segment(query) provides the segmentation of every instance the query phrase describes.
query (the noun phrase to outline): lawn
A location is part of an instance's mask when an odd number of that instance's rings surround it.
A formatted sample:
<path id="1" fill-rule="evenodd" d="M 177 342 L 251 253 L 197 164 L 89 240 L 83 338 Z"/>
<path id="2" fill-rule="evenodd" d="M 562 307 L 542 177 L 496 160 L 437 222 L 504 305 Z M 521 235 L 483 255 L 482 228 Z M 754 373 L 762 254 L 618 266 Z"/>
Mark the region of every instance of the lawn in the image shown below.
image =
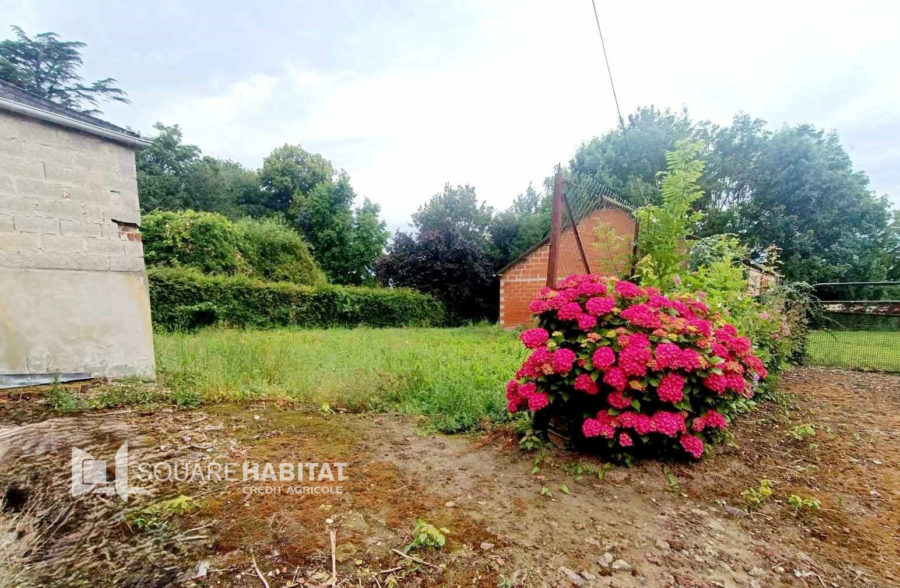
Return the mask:
<path id="1" fill-rule="evenodd" d="M 449 329 L 429 329 L 423 328 L 244 331 L 240 330 L 208 330 L 195 333 L 157 334 L 155 342 L 161 382 L 181 397 L 193 395 L 201 402 L 240 401 L 257 398 L 285 398 L 354 411 L 384 410 L 433 416 L 438 429 L 449 432 L 472 428 L 480 418 L 505 419 L 504 385 L 525 357 L 525 350 L 512 334 L 492 325 Z"/>
<path id="2" fill-rule="evenodd" d="M 900 332 L 894 331 L 812 331 L 808 344 L 809 362 L 814 365 L 843 368 L 895 372 L 900 372 Z"/>

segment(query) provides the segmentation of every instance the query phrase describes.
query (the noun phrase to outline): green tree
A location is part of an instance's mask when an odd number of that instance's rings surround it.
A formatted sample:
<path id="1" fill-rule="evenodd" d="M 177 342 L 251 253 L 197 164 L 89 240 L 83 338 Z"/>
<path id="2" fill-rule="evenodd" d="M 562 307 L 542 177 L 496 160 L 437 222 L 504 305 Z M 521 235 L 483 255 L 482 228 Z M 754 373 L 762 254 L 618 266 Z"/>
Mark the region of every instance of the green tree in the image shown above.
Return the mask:
<path id="1" fill-rule="evenodd" d="M 259 205 L 272 211 L 287 212 L 294 202 L 296 195 L 304 196 L 308 194 L 319 184 L 334 182 L 336 174 L 332 163 L 319 154 L 310 153 L 298 145 L 284 145 L 275 149 L 264 161 L 263 166 L 259 173 L 261 184 L 264 190 Z"/>
<path id="2" fill-rule="evenodd" d="M 59 105 L 89 114 L 98 114 L 97 107 L 102 99 L 128 103 L 126 92 L 115 86 L 116 79 L 106 78 L 89 83 L 85 83 L 79 72 L 83 64 L 81 53 L 86 44 L 78 41 L 62 41 L 56 33 L 46 32 L 30 37 L 20 27 L 11 26 L 16 38 L 0 41 L 0 78 Z"/>
<path id="3" fill-rule="evenodd" d="M 661 203 L 661 197 L 658 173 L 666 169 L 666 153 L 675 149 L 676 142 L 692 136 L 694 128 L 686 110 L 679 113 L 650 106 L 640 108 L 629 117 L 624 132 L 619 128 L 600 137 L 596 137 L 581 145 L 570 163 L 570 170 L 575 175 L 582 175 L 594 178 L 612 190 L 627 203 L 635 207 Z"/>
<path id="4" fill-rule="evenodd" d="M 158 132 L 148 147 L 138 152 L 136 160 L 138 186 L 142 210 L 146 212 L 154 210 L 182 210 L 189 209 L 216 212 L 231 218 L 237 218 L 244 214 L 259 215 L 269 211 L 255 207 L 261 193 L 257 173 L 235 162 L 202 155 L 198 146 L 183 143 L 182 131 L 178 125 L 168 126 L 158 122 L 153 126 Z"/>
<path id="5" fill-rule="evenodd" d="M 479 203 L 476 195 L 475 188 L 469 185 L 460 185 L 453 187 L 449 182 L 444 185 L 442 192 L 433 195 L 427 203 L 421 206 L 412 216 L 413 225 L 420 231 L 456 229 L 463 233 L 468 233 L 485 237 L 493 215 L 493 209 L 485 203 Z"/>
<path id="6" fill-rule="evenodd" d="M 530 183 L 525 192 L 518 195 L 508 209 L 494 215 L 489 230 L 498 269 L 506 265 L 544 237 L 549 232 L 552 200 L 549 195 L 538 192 Z"/>
<path id="7" fill-rule="evenodd" d="M 666 154 L 667 170 L 660 173 L 662 205 L 645 205 L 636 212 L 640 225 L 638 245 L 640 260 L 637 267 L 642 283 L 653 285 L 668 292 L 674 285 L 673 278 L 686 269 L 689 252 L 687 240 L 702 217 L 702 213 L 692 212 L 692 207 L 703 195 L 699 184 L 705 163 L 698 158 L 703 143 L 683 140 L 676 143 L 676 149 Z"/>

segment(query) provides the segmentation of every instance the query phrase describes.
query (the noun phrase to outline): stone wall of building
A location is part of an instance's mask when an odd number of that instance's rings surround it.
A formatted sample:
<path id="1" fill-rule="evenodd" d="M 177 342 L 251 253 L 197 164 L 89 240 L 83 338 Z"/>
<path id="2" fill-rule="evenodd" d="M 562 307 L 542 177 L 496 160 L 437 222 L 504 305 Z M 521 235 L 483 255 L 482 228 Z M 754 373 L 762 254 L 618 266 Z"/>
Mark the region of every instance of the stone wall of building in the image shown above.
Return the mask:
<path id="1" fill-rule="evenodd" d="M 0 374 L 28 374 L 62 372 L 90 372 L 98 376 L 129 376 L 154 377 L 154 362 L 148 291 L 139 226 L 140 216 L 133 148 L 103 138 L 0 110 Z"/>

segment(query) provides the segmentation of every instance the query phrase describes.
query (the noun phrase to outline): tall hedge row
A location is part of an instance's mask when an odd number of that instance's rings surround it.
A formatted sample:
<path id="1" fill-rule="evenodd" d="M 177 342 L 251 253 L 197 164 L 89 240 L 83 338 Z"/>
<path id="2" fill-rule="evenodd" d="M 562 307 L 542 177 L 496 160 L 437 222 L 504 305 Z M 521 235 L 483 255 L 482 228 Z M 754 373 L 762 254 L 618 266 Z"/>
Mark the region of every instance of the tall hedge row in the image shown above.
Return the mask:
<path id="1" fill-rule="evenodd" d="M 430 296 L 410 290 L 355 287 L 322 286 L 314 287 L 281 282 L 265 282 L 246 277 L 206 275 L 190 269 L 157 267 L 148 270 L 153 321 L 157 328 L 165 330 L 187 330 L 214 324 L 232 327 L 271 328 L 285 326 L 313 328 L 368 326 L 379 327 L 414 326 L 444 326 L 447 321 L 447 313 L 442 303 Z"/>

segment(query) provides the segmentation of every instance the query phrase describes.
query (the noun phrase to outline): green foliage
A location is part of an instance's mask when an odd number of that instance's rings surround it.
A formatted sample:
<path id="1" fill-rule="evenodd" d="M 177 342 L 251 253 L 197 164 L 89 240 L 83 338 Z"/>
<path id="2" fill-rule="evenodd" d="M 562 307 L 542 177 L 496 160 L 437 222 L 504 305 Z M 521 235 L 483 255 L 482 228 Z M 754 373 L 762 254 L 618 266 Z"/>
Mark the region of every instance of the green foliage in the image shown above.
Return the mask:
<path id="1" fill-rule="evenodd" d="M 252 271 L 252 275 L 268 281 L 282 281 L 312 285 L 322 284 L 326 281 L 324 275 L 315 262 L 307 245 L 299 234 L 288 226 L 284 221 L 276 217 L 267 219 L 243 219 L 235 224 L 243 237 L 239 252 Z"/>
<path id="2" fill-rule="evenodd" d="M 388 233 L 383 222 L 378 219 L 380 207 L 366 198 L 360 207 L 352 209 L 356 195 L 345 171 L 336 172 L 331 163 L 321 155 L 307 152 L 298 145 L 285 145 L 276 149 L 265 160 L 259 175 L 262 187 L 259 206 L 271 212 L 282 213 L 310 244 L 317 262 L 332 282 L 343 284 L 360 285 L 373 283 L 373 264 L 387 242 Z"/>
<path id="3" fill-rule="evenodd" d="M 775 131 L 767 131 L 765 121 L 738 114 L 728 126 L 720 126 L 707 121 L 693 123 L 684 111 L 680 114 L 643 107 L 629 117 L 625 136 L 619 128 L 580 146 L 570 165 L 572 172 L 594 177 L 634 206 L 662 203 L 657 173 L 666 168 L 665 153 L 673 150 L 677 141 L 686 139 L 701 140 L 706 146 L 701 155 L 706 165 L 701 184 L 704 195 L 695 206 L 707 214 L 699 229 L 701 235 L 735 232 L 749 246 L 752 259 L 762 259 L 766 248 L 774 244 L 783 252 L 785 278 L 790 281 L 852 281 L 896 279 L 900 274 L 900 236 L 896 210 L 892 221 L 888 199 L 874 195 L 864 174 L 854 170 L 848 154 L 836 136 L 807 125 L 787 126 Z"/>
<path id="4" fill-rule="evenodd" d="M 379 327 L 396 326 L 428 326 L 445 324 L 446 313 L 441 303 L 429 296 L 403 289 L 389 289 L 327 286 L 312 287 L 280 282 L 266 282 L 242 276 L 234 277 L 205 275 L 189 268 L 158 268 L 148 270 L 153 318 L 155 327 L 166 330 L 180 330 L 200 326 L 196 323 L 199 312 L 211 314 L 217 324 L 233 327 L 249 327 L 270 328 L 295 325 L 307 328 L 366 325 Z"/>
<path id="5" fill-rule="evenodd" d="M 788 435 L 794 439 L 800 440 L 808 437 L 812 437 L 816 435 L 816 431 L 813 425 L 805 423 L 793 427 L 788 431 Z"/>
<path id="6" fill-rule="evenodd" d="M 484 240 L 476 235 L 451 228 L 444 230 L 432 230 L 412 236 L 401 232 L 397 233 L 386 254 L 378 259 L 375 266 L 376 276 L 383 286 L 411 288 L 431 295 L 442 301 L 455 320 L 495 320 L 498 313 L 498 281 Z"/>
<path id="7" fill-rule="evenodd" d="M 243 214 L 263 214 L 267 211 L 257 205 L 261 194 L 259 182 L 256 172 L 246 169 L 238 163 L 202 155 L 198 146 L 183 143 L 182 131 L 178 125 L 168 126 L 158 122 L 153 127 L 159 132 L 151 140 L 148 147 L 139 151 L 136 156 L 137 177 L 141 208 L 144 213 L 159 210 L 180 210 L 189 209 L 219 213 L 235 219 Z"/>
<path id="8" fill-rule="evenodd" d="M 0 78 L 34 94 L 65 107 L 90 114 L 100 113 L 96 108 L 101 99 L 128 103 L 127 94 L 115 85 L 116 79 L 106 78 L 85 85 L 79 71 L 83 64 L 81 53 L 86 43 L 74 41 L 61 41 L 56 33 L 50 32 L 40 33 L 31 38 L 19 26 L 11 26 L 16 38 L 0 41 Z"/>
<path id="9" fill-rule="evenodd" d="M 127 522 L 141 531 L 151 532 L 156 531 L 166 531 L 171 529 L 171 519 L 188 513 L 202 507 L 201 503 L 188 496 L 180 495 L 174 498 L 154 503 L 148 506 L 130 513 L 126 517 Z"/>
<path id="10" fill-rule="evenodd" d="M 241 233 L 230 220 L 219 214 L 187 210 L 179 212 L 156 212 L 143 216 L 142 229 L 146 264 L 153 266 L 192 267 L 205 273 L 231 275 L 247 272 L 240 250 L 242 239 Z"/>
<path id="11" fill-rule="evenodd" d="M 441 300 L 457 320 L 495 320 L 499 311 L 498 287 L 491 245 L 487 232 L 492 210 L 484 204 L 479 205 L 474 189 L 470 186 L 459 186 L 453 189 L 448 183 L 441 193 L 436 194 L 412 216 L 417 233 L 412 235 L 398 231 L 385 254 L 378 259 L 375 265 L 376 276 L 382 285 L 408 287 L 430 294 Z"/>
<path id="12" fill-rule="evenodd" d="M 440 549 L 445 545 L 446 541 L 445 533 L 449 534 L 449 530 L 445 529 L 440 529 L 420 518 L 417 522 L 416 526 L 413 532 L 413 538 L 412 542 L 404 547 L 403 553 L 407 553 L 411 550 L 425 548 L 432 550 Z"/>
<path id="13" fill-rule="evenodd" d="M 788 500 L 790 507 L 797 511 L 804 509 L 812 510 L 816 510 L 820 509 L 820 502 L 814 498 L 805 498 L 799 495 L 791 494 Z"/>
<path id="14" fill-rule="evenodd" d="M 288 281 L 300 284 L 316 285 L 324 283 L 324 276 L 318 268 L 302 238 L 282 221 L 275 219 L 244 219 L 235 223 L 220 214 L 187 210 L 178 212 L 166 211 L 144 215 L 142 228 L 146 263 L 150 266 L 184 267 L 197 269 L 204 273 L 227 275 L 244 275 L 272 281 Z M 209 315 L 210 307 L 196 309 L 202 315 Z"/>
<path id="15" fill-rule="evenodd" d="M 549 195 L 538 192 L 530 183 L 525 192 L 518 195 L 511 206 L 506 210 L 495 214 L 490 223 L 489 232 L 495 258 L 495 266 L 499 269 L 509 263 L 547 235 L 550 227 L 551 207 L 551 199 Z"/>
<path id="16" fill-rule="evenodd" d="M 82 411 L 87 407 L 87 403 L 79 396 L 57 382 L 54 382 L 52 386 L 44 392 L 44 396 L 54 409 L 62 413 Z"/>
<path id="17" fill-rule="evenodd" d="M 763 504 L 771 495 L 773 491 L 771 481 L 767 479 L 760 479 L 758 488 L 749 488 L 741 492 L 741 494 L 749 508 L 756 508 Z"/>
<path id="18" fill-rule="evenodd" d="M 666 152 L 667 170 L 660 173 L 662 205 L 649 204 L 635 211 L 640 223 L 638 246 L 640 259 L 637 269 L 643 284 L 655 286 L 664 291 L 670 291 L 674 284 L 673 280 L 685 267 L 688 256 L 687 240 L 702 217 L 700 213 L 692 211 L 692 207 L 703 195 L 698 184 L 705 164 L 698 157 L 703 146 L 700 142 L 678 141 L 675 151 Z"/>
<path id="19" fill-rule="evenodd" d="M 427 203 L 421 206 L 412 216 L 412 223 L 419 232 L 456 230 L 463 234 L 485 236 L 493 215 L 493 209 L 485 203 L 479 204 L 474 187 L 469 185 L 453 187 L 447 182 L 441 192 L 433 195 Z"/>

